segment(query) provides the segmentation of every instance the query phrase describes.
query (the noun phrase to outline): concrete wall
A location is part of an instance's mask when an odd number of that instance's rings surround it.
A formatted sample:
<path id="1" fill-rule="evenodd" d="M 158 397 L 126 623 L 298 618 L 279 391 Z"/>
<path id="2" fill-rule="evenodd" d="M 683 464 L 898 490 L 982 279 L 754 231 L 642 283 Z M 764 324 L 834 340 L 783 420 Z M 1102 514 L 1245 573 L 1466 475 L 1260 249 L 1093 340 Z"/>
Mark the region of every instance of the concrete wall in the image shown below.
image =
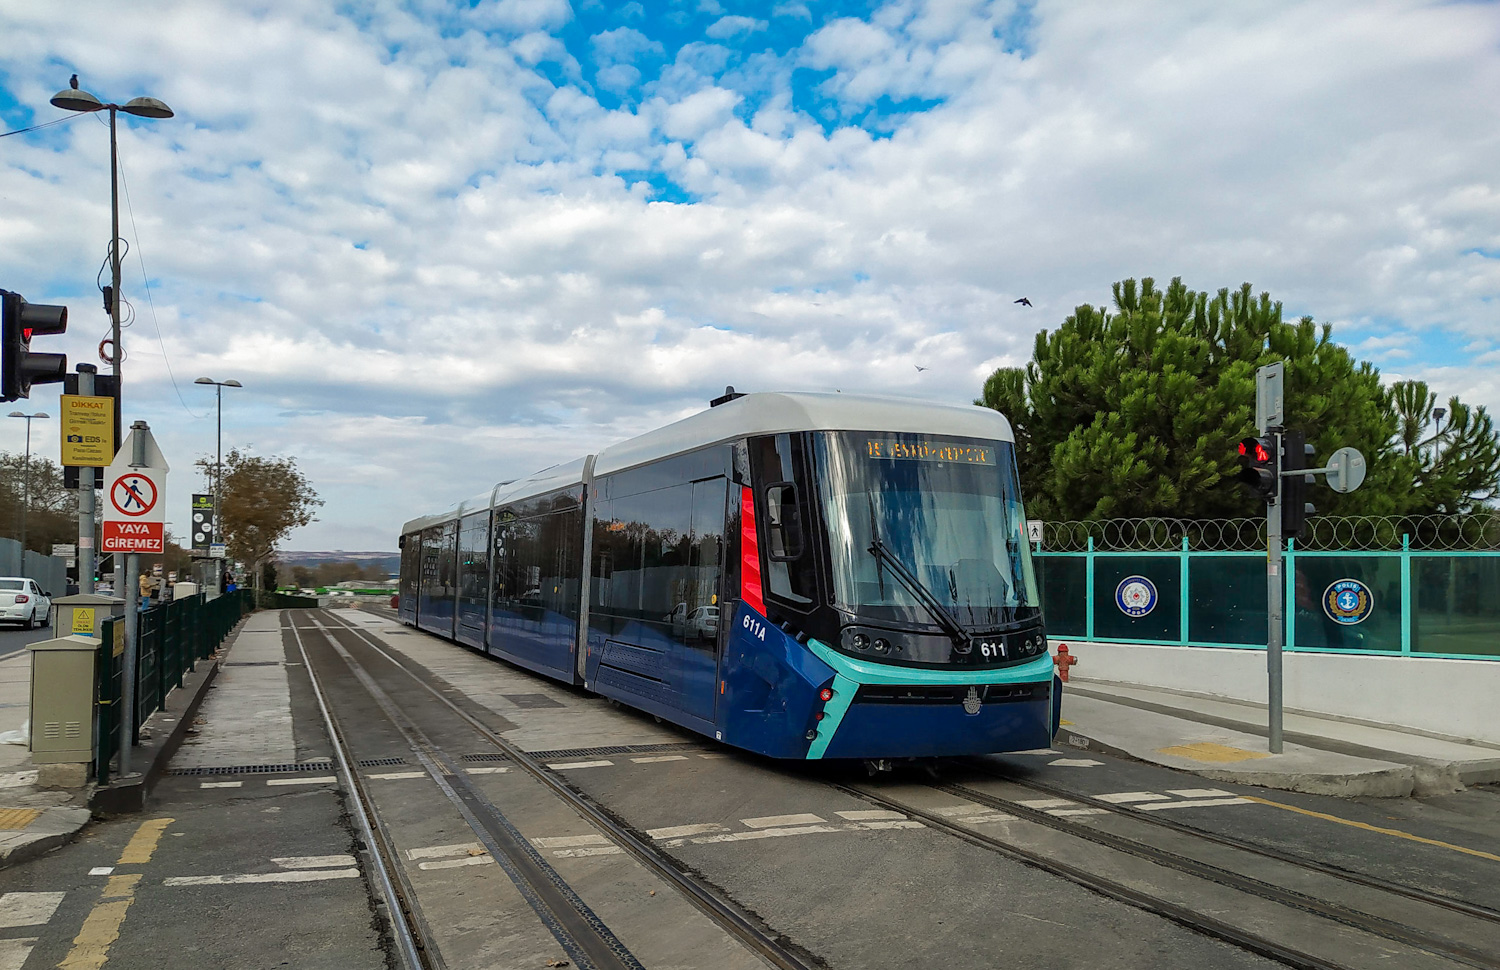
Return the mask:
<path id="1" fill-rule="evenodd" d="M 44 555 L 26 550 L 23 563 L 21 545 L 16 539 L 0 538 L 0 576 L 24 576 L 34 579 L 42 589 L 60 597 L 66 593 L 66 561 L 61 558 Z"/>
<path id="2" fill-rule="evenodd" d="M 1444 735 L 1500 744 L 1500 717 L 1495 716 L 1500 697 L 1500 660 L 1465 660 L 1312 653 L 1285 653 L 1283 667 L 1286 708 L 1407 727 Z M 1199 693 L 1265 703 L 1267 687 L 1266 654 L 1264 650 L 1100 643 L 1057 637 L 1052 644 L 1065 643 L 1080 662 L 1071 671 L 1080 680 L 1095 679 Z"/>

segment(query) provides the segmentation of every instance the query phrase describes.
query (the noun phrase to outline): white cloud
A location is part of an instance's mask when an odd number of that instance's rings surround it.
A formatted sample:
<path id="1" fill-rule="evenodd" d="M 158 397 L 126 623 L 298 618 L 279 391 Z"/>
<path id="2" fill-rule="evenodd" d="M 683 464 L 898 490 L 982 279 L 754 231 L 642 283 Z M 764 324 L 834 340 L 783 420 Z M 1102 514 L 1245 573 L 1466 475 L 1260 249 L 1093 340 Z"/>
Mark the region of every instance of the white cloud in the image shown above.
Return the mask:
<path id="1" fill-rule="evenodd" d="M 738 15 L 723 16 L 705 30 L 705 34 L 709 37 L 716 40 L 725 40 L 766 30 L 769 25 L 766 21 Z"/>
<path id="2" fill-rule="evenodd" d="M 225 401 L 225 442 L 296 457 L 330 503 L 295 547 L 390 548 L 401 520 L 692 411 L 722 388 L 842 388 L 970 401 L 992 367 L 1026 360 L 1036 329 L 1056 326 L 1077 302 L 1106 302 L 1113 279 L 1180 274 L 1198 289 L 1252 283 L 1286 302 L 1288 316 L 1312 313 L 1359 353 L 1494 409 L 1500 385 L 1482 362 L 1441 357 L 1427 334 L 1452 334 L 1451 347 L 1499 339 L 1500 195 L 1491 162 L 1500 109 L 1480 92 L 1500 89 L 1500 24 L 1482 7 L 1397 1 L 1273 6 L 1038 3 L 1019 53 L 1009 4 L 904 1 L 881 4 L 867 20 L 829 22 L 786 56 L 747 60 L 732 38 L 659 53 L 652 19 L 610 6 L 611 28 L 571 51 L 554 35 L 566 5 L 484 4 L 477 19 L 428 19 L 392 5 L 371 7 L 355 22 L 328 6 L 255 7 L 205 0 L 186 7 L 91 5 L 64 31 L 38 6 L 0 12 L 0 72 L 7 94 L 48 121 L 46 101 L 74 69 L 103 97 L 156 94 L 179 112 L 172 121 L 122 121 L 119 142 L 141 247 L 127 262 L 124 292 L 139 315 L 126 337 L 127 416 L 149 419 L 179 470 L 212 446 L 212 399 L 189 382 L 202 374 L 246 383 Z M 96 118 L 83 117 L 38 136 L 0 139 L 0 285 L 73 309 L 66 350 L 88 360 L 107 326 L 91 284 L 108 236 L 107 136 Z M 915 97 L 941 103 L 890 123 L 888 137 L 809 115 L 793 66 L 827 71 L 833 115 Z M 596 95 L 641 83 L 638 109 Z M 160 345 L 142 285 L 137 252 L 151 274 Z M 698 201 L 661 202 L 664 176 Z M 778 30 L 804 13 L 779 5 Z"/>

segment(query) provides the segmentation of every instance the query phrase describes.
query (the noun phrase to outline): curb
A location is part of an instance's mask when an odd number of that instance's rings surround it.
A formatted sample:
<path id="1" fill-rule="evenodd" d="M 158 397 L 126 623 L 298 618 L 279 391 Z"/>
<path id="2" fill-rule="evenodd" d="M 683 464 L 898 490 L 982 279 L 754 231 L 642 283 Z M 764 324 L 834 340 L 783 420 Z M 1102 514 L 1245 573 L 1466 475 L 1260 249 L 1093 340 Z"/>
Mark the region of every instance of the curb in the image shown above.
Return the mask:
<path id="1" fill-rule="evenodd" d="M 7 848 L 0 846 L 0 871 L 45 854 L 58 847 L 70 843 L 92 818 L 88 809 L 77 806 L 59 806 L 44 809 L 43 814 L 33 825 L 42 823 L 50 813 L 73 816 L 62 820 L 64 830 L 36 837 Z"/>
<path id="2" fill-rule="evenodd" d="M 235 642 L 244 624 L 243 618 L 210 658 L 201 662 L 207 666 L 184 675 L 182 688 L 171 691 L 163 708 L 149 716 L 143 728 L 151 728 L 152 740 L 140 742 L 132 751 L 132 761 L 138 760 L 142 770 L 126 779 L 114 779 L 107 785 L 96 788 L 88 804 L 96 815 L 106 816 L 142 812 L 151 792 L 164 774 L 171 758 L 180 746 L 219 670 L 219 655 Z M 168 731 L 166 718 L 175 718 Z"/>
<path id="3" fill-rule="evenodd" d="M 1409 797 L 1417 783 L 1417 772 L 1411 765 L 1405 765 L 1359 773 L 1276 772 L 1250 769 L 1239 771 L 1208 767 L 1195 767 L 1146 757 L 1118 746 L 1100 742 L 1065 725 L 1058 730 L 1057 741 L 1072 748 L 1160 766 L 1217 781 L 1264 788 L 1338 797 Z"/>

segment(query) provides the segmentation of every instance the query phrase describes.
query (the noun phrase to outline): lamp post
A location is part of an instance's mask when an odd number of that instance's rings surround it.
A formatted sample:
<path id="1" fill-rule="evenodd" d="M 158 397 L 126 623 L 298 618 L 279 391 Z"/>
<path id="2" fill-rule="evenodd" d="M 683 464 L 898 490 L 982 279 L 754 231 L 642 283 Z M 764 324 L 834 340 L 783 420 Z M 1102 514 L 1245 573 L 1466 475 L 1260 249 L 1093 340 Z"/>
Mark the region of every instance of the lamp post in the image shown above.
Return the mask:
<path id="1" fill-rule="evenodd" d="M 239 388 L 243 386 L 240 382 L 232 379 L 220 382 L 207 377 L 201 377 L 195 380 L 195 384 L 216 386 L 216 457 L 214 483 L 214 502 L 213 531 L 211 537 L 211 544 L 219 544 L 222 540 L 221 509 L 222 445 L 222 388 L 227 387 Z M 217 587 L 223 570 L 216 566 L 215 586 Z"/>
<path id="2" fill-rule="evenodd" d="M 111 368 L 117 382 L 117 392 L 122 398 L 121 362 L 122 358 L 120 312 L 121 280 L 119 241 L 117 118 L 118 111 L 144 118 L 161 119 L 174 117 L 174 112 L 164 103 L 152 97 L 137 97 L 122 105 L 101 102 L 95 95 L 75 87 L 60 91 L 50 99 L 50 103 L 62 109 L 81 112 L 108 110 L 110 134 L 112 237 L 110 247 L 112 278 L 112 296 L 109 307 L 112 325 L 111 334 Z"/>
<path id="3" fill-rule="evenodd" d="M 26 549 L 27 531 L 27 518 L 29 510 L 29 459 L 31 435 L 31 423 L 33 419 L 46 419 L 50 416 L 43 412 L 28 414 L 18 411 L 12 411 L 8 416 L 14 418 L 24 418 L 26 422 L 26 446 L 23 467 L 23 502 L 21 507 L 20 538 L 22 571 L 24 572 L 24 557 Z"/>

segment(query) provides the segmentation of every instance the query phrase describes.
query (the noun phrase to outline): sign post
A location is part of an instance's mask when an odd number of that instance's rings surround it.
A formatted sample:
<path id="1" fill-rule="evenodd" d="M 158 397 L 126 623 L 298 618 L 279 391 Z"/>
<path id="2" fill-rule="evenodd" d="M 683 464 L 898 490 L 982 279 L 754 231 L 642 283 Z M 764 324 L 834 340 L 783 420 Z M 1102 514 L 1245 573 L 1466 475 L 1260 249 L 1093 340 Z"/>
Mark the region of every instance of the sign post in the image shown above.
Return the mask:
<path id="1" fill-rule="evenodd" d="M 120 751 L 120 773 L 122 777 L 130 774 L 130 755 L 135 733 L 135 674 L 137 661 L 140 552 L 162 554 L 164 550 L 166 476 L 169 468 L 146 423 L 138 420 L 106 471 L 101 551 L 126 555 L 123 594 L 126 601 L 124 667 Z"/>

